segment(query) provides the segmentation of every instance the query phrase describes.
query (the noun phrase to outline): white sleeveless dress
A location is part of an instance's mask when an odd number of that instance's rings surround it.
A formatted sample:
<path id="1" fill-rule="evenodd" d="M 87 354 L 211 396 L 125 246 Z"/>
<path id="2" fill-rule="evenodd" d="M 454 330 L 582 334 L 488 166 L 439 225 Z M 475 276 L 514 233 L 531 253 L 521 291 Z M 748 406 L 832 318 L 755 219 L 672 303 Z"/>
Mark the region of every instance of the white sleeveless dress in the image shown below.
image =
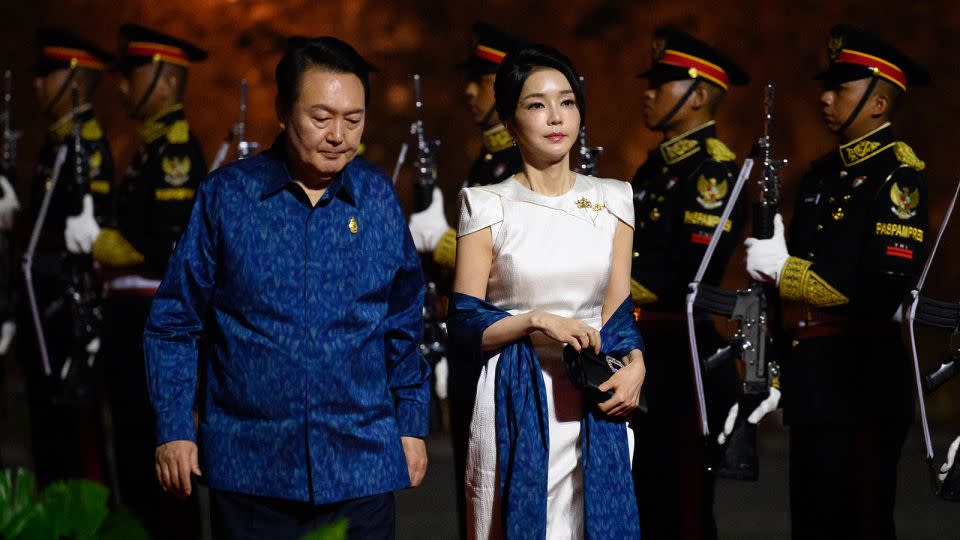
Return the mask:
<path id="1" fill-rule="evenodd" d="M 634 227 L 632 188 L 628 182 L 577 175 L 574 186 L 565 194 L 553 197 L 535 193 L 512 177 L 494 185 L 462 189 L 459 198 L 460 217 L 457 237 L 491 227 L 493 242 L 493 258 L 485 300 L 514 315 L 539 310 L 582 321 L 599 330 L 601 323 L 601 311 L 610 275 L 614 234 L 618 220 Z M 547 496 L 547 538 L 583 538 L 583 494 L 580 461 L 580 423 L 582 416 L 582 394 L 571 385 L 561 359 L 561 345 L 539 332 L 530 335 L 541 366 L 547 397 L 550 445 Z M 470 430 L 466 474 L 468 537 L 479 539 L 502 538 L 498 490 L 495 414 L 495 378 L 498 355 L 488 359 L 479 379 Z"/>

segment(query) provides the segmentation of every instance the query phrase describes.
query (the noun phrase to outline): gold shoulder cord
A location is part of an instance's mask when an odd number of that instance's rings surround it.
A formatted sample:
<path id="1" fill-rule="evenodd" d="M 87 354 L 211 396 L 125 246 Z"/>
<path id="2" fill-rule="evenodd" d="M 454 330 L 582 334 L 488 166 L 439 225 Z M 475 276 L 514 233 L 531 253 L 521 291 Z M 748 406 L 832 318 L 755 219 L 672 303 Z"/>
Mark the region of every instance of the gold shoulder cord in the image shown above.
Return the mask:
<path id="1" fill-rule="evenodd" d="M 92 252 L 93 259 L 107 265 L 121 267 L 138 265 L 144 262 L 144 256 L 135 249 L 129 241 L 120 234 L 117 230 L 109 228 L 104 228 L 98 236 L 93 245 Z"/>
<path id="2" fill-rule="evenodd" d="M 456 260 L 456 252 L 457 242 L 455 229 L 449 228 L 441 237 L 436 247 L 433 252 L 433 260 L 439 265 L 446 268 L 454 268 Z"/>

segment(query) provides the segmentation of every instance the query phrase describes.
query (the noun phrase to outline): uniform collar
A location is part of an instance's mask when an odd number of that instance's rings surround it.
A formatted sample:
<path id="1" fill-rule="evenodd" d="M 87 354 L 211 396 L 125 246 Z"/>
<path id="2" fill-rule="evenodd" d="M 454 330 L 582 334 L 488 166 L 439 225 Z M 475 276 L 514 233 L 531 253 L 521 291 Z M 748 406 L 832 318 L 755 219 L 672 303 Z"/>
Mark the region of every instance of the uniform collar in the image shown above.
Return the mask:
<path id="1" fill-rule="evenodd" d="M 483 147 L 485 152 L 490 153 L 495 153 L 504 150 L 513 146 L 513 141 L 512 137 L 503 124 L 499 124 L 484 131 L 482 135 L 483 139 Z"/>
<path id="2" fill-rule="evenodd" d="M 289 184 L 294 182 L 286 163 L 286 138 L 284 134 L 280 134 L 264 155 L 273 163 L 273 168 L 267 176 L 261 195 L 262 200 L 276 193 Z M 333 180 L 326 191 L 332 197 L 337 196 L 356 206 L 357 202 L 354 184 L 353 175 L 357 174 L 355 160 L 360 158 L 354 157 Z"/>
<path id="3" fill-rule="evenodd" d="M 666 164 L 671 165 L 675 164 L 691 156 L 696 154 L 704 147 L 705 139 L 716 136 L 715 120 L 711 120 L 703 124 L 660 144 L 659 149 L 660 154 Z"/>
<path id="4" fill-rule="evenodd" d="M 74 113 L 72 110 L 52 123 L 48 129 L 50 133 L 58 142 L 62 142 L 71 132 L 74 126 Z M 80 106 L 76 119 L 80 122 L 85 123 L 93 119 L 92 104 L 87 103 Z"/>
<path id="5" fill-rule="evenodd" d="M 165 133 L 169 126 L 178 120 L 185 120 L 185 114 L 182 103 L 178 103 L 161 111 L 145 121 L 138 129 L 138 133 L 142 142 L 146 144 L 151 143 Z"/>
<path id="6" fill-rule="evenodd" d="M 851 167 L 860 163 L 878 154 L 894 145 L 891 123 L 888 121 L 874 130 L 854 140 L 839 146 L 838 151 L 844 167 Z"/>

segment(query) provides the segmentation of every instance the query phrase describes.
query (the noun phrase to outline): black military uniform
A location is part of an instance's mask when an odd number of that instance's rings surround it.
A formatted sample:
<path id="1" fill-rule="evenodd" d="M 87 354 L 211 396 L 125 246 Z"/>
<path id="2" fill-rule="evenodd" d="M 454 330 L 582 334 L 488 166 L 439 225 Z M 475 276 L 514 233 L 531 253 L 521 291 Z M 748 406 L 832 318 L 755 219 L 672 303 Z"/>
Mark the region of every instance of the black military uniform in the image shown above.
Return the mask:
<path id="1" fill-rule="evenodd" d="M 165 271 L 170 254 L 186 225 L 193 205 L 195 190 L 206 175 L 207 169 L 200 144 L 191 131 L 182 104 L 175 104 L 142 123 L 138 130 L 140 146 L 118 189 L 118 205 L 113 227 L 102 229 L 93 246 L 93 256 L 115 276 L 108 283 L 101 354 L 108 384 L 108 394 L 113 414 L 117 463 L 121 500 L 136 511 L 156 537 L 183 537 L 197 534 L 199 519 L 195 500 L 185 505 L 162 493 L 154 470 L 155 415 L 149 400 L 143 360 L 142 336 L 153 295 Z M 165 63 L 183 66 L 206 58 L 205 52 L 185 41 L 135 25 L 125 25 L 121 28 L 122 54 L 118 67 L 126 73 L 139 66 L 151 64 L 158 74 Z"/>
<path id="2" fill-rule="evenodd" d="M 93 194 L 97 220 L 108 216 L 114 173 L 112 156 L 109 145 L 89 103 L 84 103 L 77 114 L 69 113 L 51 124 L 30 187 L 28 218 L 25 222 L 28 235 L 34 229 L 44 197 L 53 189 L 33 259 L 31 275 L 51 372 L 46 374 L 28 301 L 20 304 L 17 324 L 21 331 L 16 353 L 26 374 L 30 404 L 34 466 L 41 485 L 66 477 L 85 477 L 103 482 L 107 482 L 98 409 L 97 374 L 90 364 L 86 348 L 97 335 L 82 331 L 81 322 L 95 319 L 99 313 L 99 299 L 92 278 L 92 259 L 87 255 L 74 255 L 67 252 L 63 235 L 67 216 L 79 214 L 85 194 Z M 94 77 L 112 61 L 112 56 L 90 43 L 62 29 L 45 27 L 38 32 L 38 61 L 34 70 L 37 77 L 45 77 L 56 71 L 67 71 L 67 78 L 51 102 L 44 105 L 49 109 L 62 100 L 70 101 L 72 84 L 81 76 Z M 54 185 L 54 162 L 61 148 L 67 151 Z M 74 144 L 79 133 L 81 154 L 79 177 Z M 84 298 L 78 301 L 71 291 L 81 285 Z M 84 87 L 80 100 L 87 100 Z"/>
<path id="3" fill-rule="evenodd" d="M 792 308 L 798 320 L 792 326 L 793 348 L 782 363 L 784 421 L 791 427 L 790 448 L 791 512 L 794 538 L 894 538 L 893 513 L 898 459 L 913 413 L 910 368 L 897 323 L 891 320 L 919 272 L 927 229 L 928 198 L 922 172 L 924 164 L 905 143 L 896 140 L 888 122 L 866 135 L 846 143 L 815 162 L 802 181 L 788 235 L 789 258 L 781 271 L 779 287 L 786 309 Z M 928 75 L 896 49 L 861 31 L 843 26 L 834 28 L 830 41 L 830 68 L 822 75 L 828 89 L 845 81 L 871 78 L 869 90 L 882 80 L 905 92 L 907 84 L 927 83 Z"/>
<path id="4" fill-rule="evenodd" d="M 455 487 L 457 497 L 458 523 L 461 538 L 466 537 L 466 505 L 464 488 L 467 447 L 470 423 L 476 392 L 476 386 L 481 366 L 465 365 L 454 358 L 449 361 L 448 381 L 451 429 L 456 480 Z M 501 123 L 484 131 L 482 152 L 473 163 L 464 187 L 487 185 L 497 183 L 522 170 L 522 158 L 509 133 Z M 522 44 L 521 40 L 487 23 L 477 22 L 473 28 L 475 40 L 469 57 L 457 67 L 465 70 L 473 81 L 487 74 L 495 74 L 505 55 L 519 49 Z M 441 238 L 433 254 L 433 260 L 440 266 L 453 269 L 456 258 L 456 230 L 451 228 Z M 496 111 L 492 109 L 486 114 L 491 115 Z"/>
<path id="5" fill-rule="evenodd" d="M 647 376 L 644 387 L 649 413 L 635 415 L 634 424 L 637 440 L 633 467 L 643 538 L 716 538 L 716 527 L 712 512 L 714 477 L 707 469 L 716 458 L 716 447 L 711 441 L 708 455 L 699 433 L 684 311 L 688 283 L 693 279 L 726 205 L 739 170 L 733 153 L 716 136 L 715 123 L 710 121 L 653 148 L 633 179 L 636 218 L 631 289 L 646 347 Z M 729 84 L 744 84 L 749 80 L 740 68 L 705 44 L 675 29 L 659 29 L 654 36 L 653 67 L 640 75 L 656 85 L 675 80 L 695 79 L 694 84 L 712 84 L 726 90 Z M 728 410 L 737 398 L 738 380 L 735 366 L 730 363 L 707 374 L 705 382 L 711 432 L 719 431 Z M 742 197 L 735 207 L 703 282 L 718 286 L 744 223 L 745 207 Z M 709 355 L 723 345 L 711 319 L 698 322 L 697 335 L 702 355 Z M 673 110 L 678 111 L 685 97 Z"/>

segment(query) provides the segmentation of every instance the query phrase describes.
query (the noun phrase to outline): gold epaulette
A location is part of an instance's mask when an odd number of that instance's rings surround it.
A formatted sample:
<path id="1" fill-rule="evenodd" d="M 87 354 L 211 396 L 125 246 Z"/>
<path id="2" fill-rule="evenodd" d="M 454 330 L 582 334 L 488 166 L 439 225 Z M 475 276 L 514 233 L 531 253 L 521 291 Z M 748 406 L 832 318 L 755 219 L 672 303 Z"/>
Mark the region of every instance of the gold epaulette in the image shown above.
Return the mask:
<path id="1" fill-rule="evenodd" d="M 456 230 L 450 227 L 440 238 L 436 247 L 433 252 L 433 260 L 439 265 L 446 268 L 454 268 L 456 261 L 456 253 L 457 245 Z"/>
<path id="2" fill-rule="evenodd" d="M 706 146 L 708 154 L 716 161 L 735 161 L 736 157 L 735 155 L 723 142 L 716 138 L 706 138 Z"/>
<path id="3" fill-rule="evenodd" d="M 103 131 L 96 119 L 90 119 L 81 126 L 81 138 L 88 141 L 95 141 L 101 139 L 103 136 Z"/>
<path id="4" fill-rule="evenodd" d="M 894 143 L 894 153 L 898 161 L 902 164 L 920 171 L 924 170 L 925 166 L 925 162 L 918 158 L 910 146 L 903 142 L 898 141 Z"/>
<path id="5" fill-rule="evenodd" d="M 189 138 L 189 123 L 185 120 L 175 120 L 169 127 L 166 132 L 166 137 L 169 143 L 174 144 L 180 144 L 188 142 Z"/>
<path id="6" fill-rule="evenodd" d="M 636 305 L 642 305 L 656 302 L 658 299 L 657 295 L 645 287 L 635 280 L 631 278 L 631 297 Z"/>
<path id="7" fill-rule="evenodd" d="M 92 249 L 92 255 L 93 259 L 105 265 L 122 267 L 138 265 L 144 262 L 144 256 L 134 248 L 132 244 L 115 229 L 103 228 L 94 243 Z"/>
<path id="8" fill-rule="evenodd" d="M 803 302 L 815 307 L 831 307 L 849 303 L 849 299 L 841 293 L 815 272 L 809 270 L 813 262 L 795 257 L 789 257 L 782 270 L 779 287 L 781 297 L 788 300 Z"/>

